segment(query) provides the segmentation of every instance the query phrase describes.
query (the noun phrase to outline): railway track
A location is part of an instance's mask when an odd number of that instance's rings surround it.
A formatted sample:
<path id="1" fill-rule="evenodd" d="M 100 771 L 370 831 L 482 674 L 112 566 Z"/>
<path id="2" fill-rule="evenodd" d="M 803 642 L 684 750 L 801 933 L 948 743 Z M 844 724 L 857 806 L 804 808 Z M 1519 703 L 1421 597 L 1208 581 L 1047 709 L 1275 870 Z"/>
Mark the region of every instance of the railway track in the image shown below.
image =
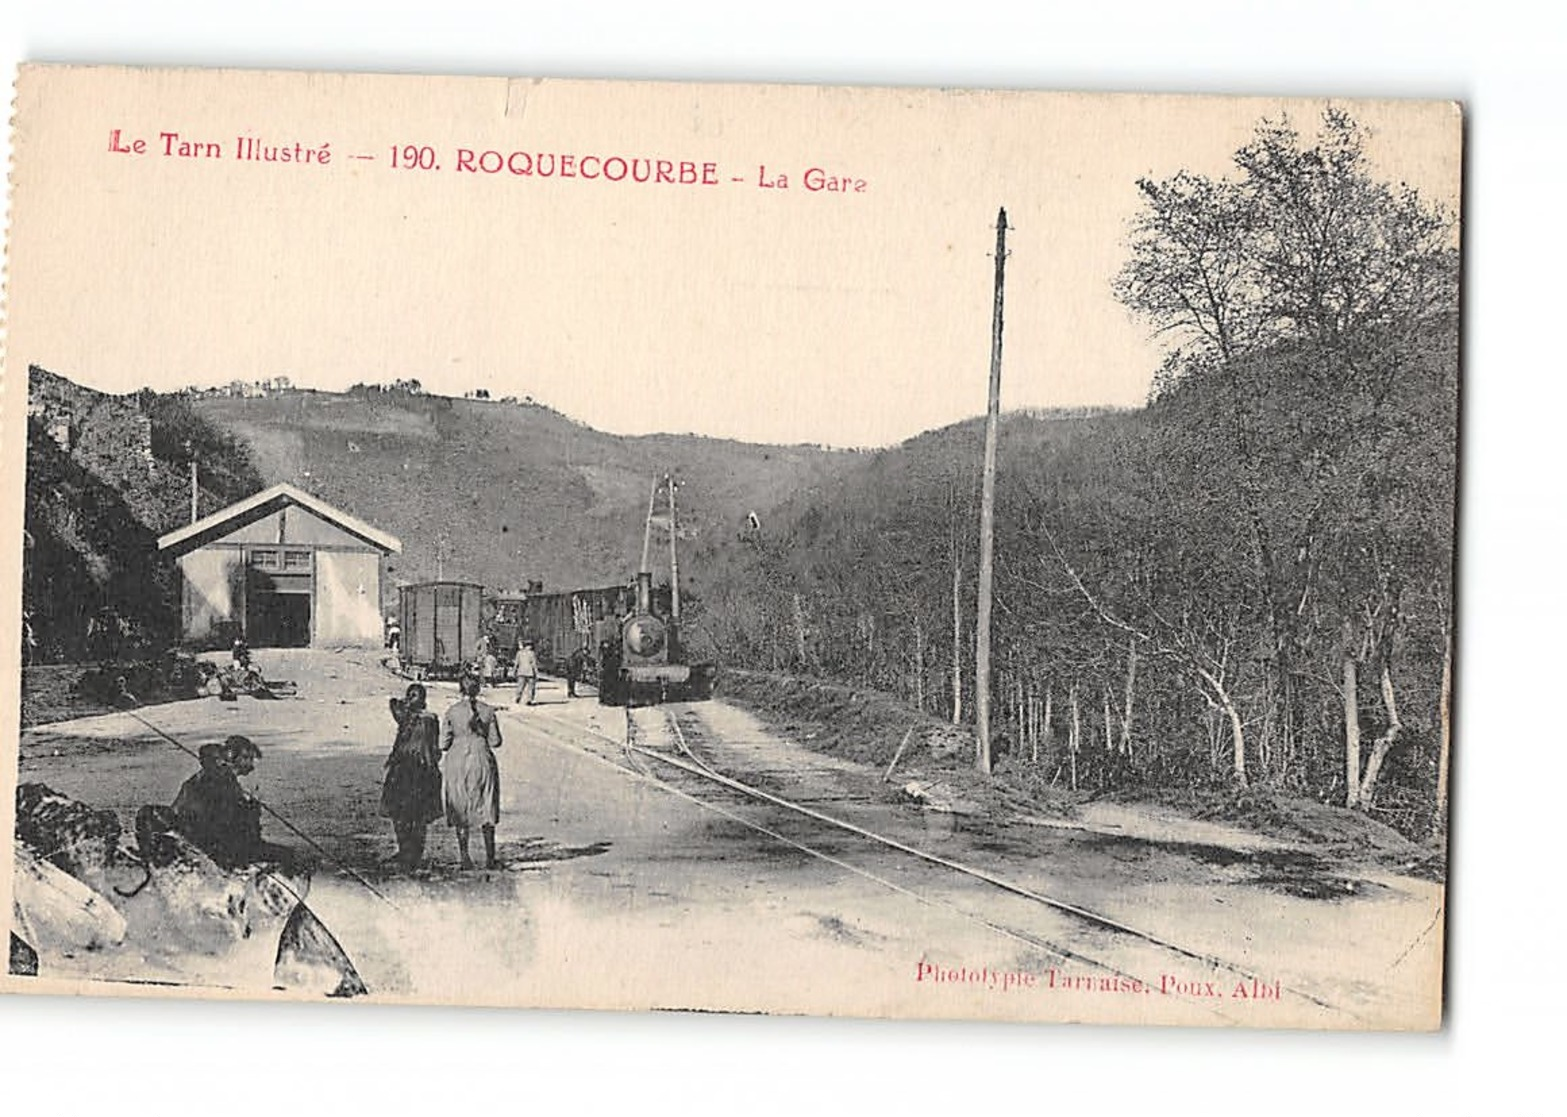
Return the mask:
<path id="1" fill-rule="evenodd" d="M 1327 1024 L 1354 1024 L 1358 1015 L 1306 991 L 1271 981 L 1236 962 L 1173 941 L 1064 900 L 954 856 L 944 856 L 841 815 L 844 808 L 870 798 L 840 799 L 832 814 L 820 808 L 834 801 L 801 802 L 724 772 L 704 744 L 701 716 L 686 706 L 627 708 L 623 741 L 595 728 L 587 731 L 620 749 L 626 767 L 676 794 L 768 838 L 924 904 L 981 926 L 1028 955 L 1050 963 L 1042 979 L 1067 990 L 1114 988 L 1117 993 L 1170 996 L 1189 1004 L 1197 1015 L 1231 1024 L 1264 1022 L 1223 992 L 1239 984 L 1273 992 L 1278 1001 L 1293 1006 L 1292 1020 L 1304 1012 Z"/>

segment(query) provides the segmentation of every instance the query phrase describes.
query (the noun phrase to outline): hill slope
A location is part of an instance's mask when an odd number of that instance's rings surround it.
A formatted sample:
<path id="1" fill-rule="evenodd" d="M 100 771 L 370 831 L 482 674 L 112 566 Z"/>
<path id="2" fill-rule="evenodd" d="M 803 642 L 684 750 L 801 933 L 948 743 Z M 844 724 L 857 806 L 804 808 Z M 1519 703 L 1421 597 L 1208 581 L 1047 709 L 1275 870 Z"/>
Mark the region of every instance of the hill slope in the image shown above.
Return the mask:
<path id="1" fill-rule="evenodd" d="M 954 565 L 960 572 L 960 607 L 965 628 L 973 626 L 980 480 L 985 420 L 971 418 L 872 454 L 860 455 L 840 472 L 799 488 L 779 503 L 759 532 L 714 538 L 692 556 L 706 577 L 704 606 L 688 618 L 687 639 L 704 654 L 725 663 L 771 669 L 787 668 L 862 682 L 939 708 L 942 681 L 950 672 Z M 1140 414 L 1081 408 L 1006 413 L 1001 422 L 997 526 L 999 554 L 1031 550 L 1013 542 L 1025 520 L 1021 507 L 1039 485 L 1085 485 L 1079 447 L 1140 421 Z M 1002 610 L 1008 607 L 1012 587 L 1000 587 Z M 917 642 L 923 669 L 908 661 Z"/>
<path id="2" fill-rule="evenodd" d="M 1345 803 L 1345 769 L 1355 772 L 1357 801 L 1410 834 L 1428 832 L 1440 812 L 1450 659 L 1459 333 L 1451 314 L 1362 339 L 1354 361 L 1301 342 L 1281 343 L 1189 372 L 1140 411 L 1064 415 L 1008 413 L 999 428 L 989 689 L 993 756 L 1027 768 L 1031 778 L 1108 790 L 1136 783 L 1188 791 L 1213 786 L 1286 788 Z M 975 717 L 979 467 L 984 427 L 976 420 L 931 432 L 874 455 L 781 506 L 762 532 L 701 557 L 710 585 L 687 629 L 687 643 L 723 664 L 805 674 L 895 694 L 917 710 L 969 724 Z"/>
<path id="3" fill-rule="evenodd" d="M 670 470 L 678 479 L 682 534 L 689 547 L 739 530 L 752 510 L 763 515 L 794 491 L 835 475 L 857 460 L 855 455 L 802 446 L 770 447 L 684 435 L 625 437 L 602 433 L 534 404 L 455 399 L 396 391 L 361 389 L 345 394 L 290 390 L 255 398 L 216 396 L 192 401 L 197 414 L 246 443 L 266 484 L 288 480 L 402 538 L 405 553 L 392 561 L 392 580 L 412 583 L 441 575 L 508 589 L 537 578 L 550 590 L 624 581 L 638 562 L 650 488 L 654 476 Z"/>
<path id="4" fill-rule="evenodd" d="M 205 515 L 261 487 L 243 447 L 192 413 L 185 399 L 146 392 L 116 397 L 84 388 L 39 367 L 29 369 L 23 604 L 35 645 L 27 650 L 31 659 L 111 658 L 164 644 L 175 636 L 179 614 L 178 586 L 169 565 L 156 555 L 156 536 L 189 520 L 190 504 L 187 464 L 192 448 L 205 464 L 198 511 Z"/>

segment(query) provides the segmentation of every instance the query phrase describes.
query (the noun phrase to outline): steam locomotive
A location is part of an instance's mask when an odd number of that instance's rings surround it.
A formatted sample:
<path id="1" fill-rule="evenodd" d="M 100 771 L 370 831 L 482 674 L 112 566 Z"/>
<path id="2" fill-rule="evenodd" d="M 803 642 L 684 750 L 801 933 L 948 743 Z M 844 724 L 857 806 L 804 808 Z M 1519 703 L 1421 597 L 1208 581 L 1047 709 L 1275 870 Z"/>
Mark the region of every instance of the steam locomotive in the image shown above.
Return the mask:
<path id="1" fill-rule="evenodd" d="M 606 705 L 640 705 L 673 700 L 698 700 L 711 698 L 716 680 L 716 668 L 710 664 L 689 664 L 681 646 L 678 619 L 666 598 L 663 609 L 656 609 L 650 571 L 639 571 L 635 584 L 635 598 L 632 609 L 620 617 L 611 636 L 599 642 L 596 667 L 599 702 Z"/>

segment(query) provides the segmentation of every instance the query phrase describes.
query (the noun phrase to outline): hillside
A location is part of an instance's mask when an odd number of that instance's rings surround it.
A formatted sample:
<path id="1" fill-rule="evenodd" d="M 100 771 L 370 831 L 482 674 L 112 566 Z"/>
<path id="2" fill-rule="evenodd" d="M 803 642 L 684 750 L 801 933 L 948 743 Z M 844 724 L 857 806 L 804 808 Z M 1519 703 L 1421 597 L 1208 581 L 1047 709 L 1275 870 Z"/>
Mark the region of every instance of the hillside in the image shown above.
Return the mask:
<path id="1" fill-rule="evenodd" d="M 547 408 L 529 403 L 462 400 L 403 391 L 360 388 L 346 395 L 290 389 L 258 397 L 214 396 L 192 401 L 197 414 L 246 443 L 265 484 L 288 480 L 402 538 L 405 552 L 392 561 L 391 580 L 411 583 L 441 575 L 508 589 L 541 579 L 548 590 L 617 582 L 626 579 L 639 559 L 650 486 L 654 476 L 670 470 L 678 479 L 684 558 L 707 541 L 740 531 L 751 511 L 764 516 L 791 492 L 820 483 L 853 464 L 859 456 L 809 447 L 767 447 L 688 435 L 618 436 L 595 431 Z M 687 568 L 682 573 L 700 583 L 701 571 Z"/>
<path id="2" fill-rule="evenodd" d="M 205 463 L 198 508 L 205 515 L 257 489 L 260 483 L 243 448 L 193 414 L 184 399 L 144 392 L 119 397 L 93 391 L 36 366 L 29 370 L 23 607 L 33 636 L 29 659 L 114 658 L 164 644 L 173 637 L 179 613 L 178 588 L 170 569 L 156 554 L 156 536 L 190 519 L 188 460 L 193 449 Z"/>
<path id="3" fill-rule="evenodd" d="M 29 380 L 26 607 L 40 660 L 118 656 L 122 650 L 157 648 L 172 638 L 178 611 L 178 581 L 154 551 L 157 536 L 189 521 L 189 463 L 193 454 L 200 466 L 199 511 L 203 516 L 280 480 L 294 483 L 401 538 L 405 551 L 389 561 L 389 585 L 444 576 L 506 589 L 542 580 L 548 590 L 614 583 L 625 580 L 639 560 L 650 487 L 655 476 L 669 470 L 679 479 L 683 584 L 700 594 L 705 572 L 695 556 L 742 532 L 752 512 L 766 519 L 792 492 L 812 490 L 862 461 L 864 456 L 806 446 L 768 447 L 687 435 L 618 436 L 599 432 L 534 403 L 458 400 L 402 390 L 363 388 L 342 394 L 287 389 L 258 394 L 103 394 L 36 367 Z M 662 577 L 667 562 L 660 544 L 653 565 Z"/>
<path id="4" fill-rule="evenodd" d="M 1343 804 L 1346 765 L 1356 764 L 1359 804 L 1407 834 L 1425 834 L 1441 812 L 1443 726 L 1450 654 L 1458 332 L 1455 316 L 1424 318 L 1398 334 L 1367 331 L 1360 361 L 1336 364 L 1302 342 L 1280 343 L 1221 365 L 1195 367 L 1143 410 L 1089 414 L 1007 414 L 998 445 L 992 630 L 992 760 L 1031 781 L 1108 793 L 1134 787 L 1189 791 L 1228 787 L 1284 789 Z M 702 558 L 712 583 L 688 630 L 688 644 L 723 664 L 819 678 L 894 695 L 917 712 L 974 723 L 979 479 L 984 425 L 971 421 L 917 436 L 789 498 L 755 537 L 721 543 Z M 1349 716 L 1340 680 L 1354 686 Z"/>
<path id="5" fill-rule="evenodd" d="M 940 709 L 942 680 L 950 670 L 953 566 L 959 566 L 961 605 L 967 627 L 973 623 L 980 478 L 985 420 L 971 419 L 928 432 L 877 453 L 859 456 L 845 468 L 787 495 L 757 533 L 717 537 L 693 554 L 709 581 L 703 607 L 688 619 L 688 641 L 718 661 L 767 669 L 790 669 L 848 678 L 900 694 L 925 708 Z M 1093 486 L 1094 478 L 1084 476 L 1081 448 L 1141 422 L 1141 412 L 1072 408 L 1008 412 L 1002 417 L 998 455 L 998 552 L 1007 562 L 1038 547 L 1022 540 L 1026 496 L 1041 486 Z M 998 586 L 999 607 L 1004 613 L 1011 605 L 1016 584 Z M 924 642 L 919 665 L 911 659 L 916 641 Z"/>

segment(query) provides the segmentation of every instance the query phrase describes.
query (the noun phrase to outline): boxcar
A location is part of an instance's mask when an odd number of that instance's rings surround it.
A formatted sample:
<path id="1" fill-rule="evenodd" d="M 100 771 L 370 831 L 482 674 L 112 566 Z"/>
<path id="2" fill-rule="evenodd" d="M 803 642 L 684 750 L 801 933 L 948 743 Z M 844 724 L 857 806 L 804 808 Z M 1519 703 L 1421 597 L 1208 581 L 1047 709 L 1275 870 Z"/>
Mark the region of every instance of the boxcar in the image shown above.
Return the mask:
<path id="1" fill-rule="evenodd" d="M 403 586 L 399 591 L 401 658 L 404 672 L 414 677 L 454 678 L 477 657 L 483 611 L 483 588 L 478 584 L 442 581 Z"/>
<path id="2" fill-rule="evenodd" d="M 522 636 L 533 641 L 542 668 L 552 673 L 563 673 L 568 659 L 577 648 L 586 649 L 594 659 L 600 633 L 607 625 L 614 627 L 616 617 L 629 610 L 635 594 L 628 586 L 612 586 L 555 593 L 527 595 Z"/>

